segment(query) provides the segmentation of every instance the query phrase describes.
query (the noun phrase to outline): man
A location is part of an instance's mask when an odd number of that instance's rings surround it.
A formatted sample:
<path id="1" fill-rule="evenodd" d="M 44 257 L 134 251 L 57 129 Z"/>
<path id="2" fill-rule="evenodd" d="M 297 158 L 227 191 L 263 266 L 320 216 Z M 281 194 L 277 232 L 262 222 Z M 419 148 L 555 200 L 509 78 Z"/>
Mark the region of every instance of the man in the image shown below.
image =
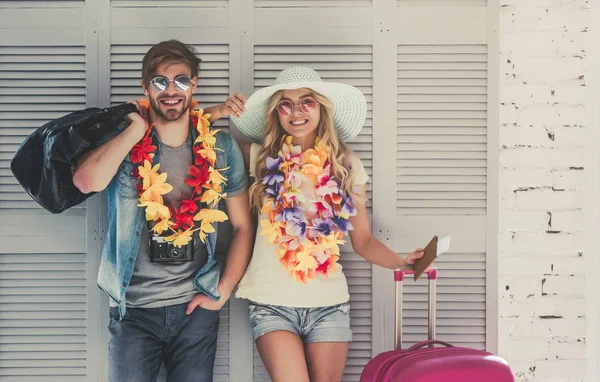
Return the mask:
<path id="1" fill-rule="evenodd" d="M 148 110 L 138 105 L 139 113 L 129 114 L 118 135 L 83 157 L 74 172 L 73 183 L 84 193 L 106 191 L 108 200 L 108 228 L 97 283 L 110 297 L 109 352 L 109 380 L 116 382 L 154 381 L 157 377 L 162 360 L 166 367 L 169 381 L 212 381 L 220 311 L 245 270 L 250 257 L 254 234 L 249 212 L 247 184 L 242 155 L 236 141 L 223 131 L 214 134 L 215 167 L 225 179 L 222 185 L 232 233 L 223 274 L 214 256 L 216 233 L 206 228 L 204 241 L 199 238 L 199 221 L 192 221 L 189 211 L 195 212 L 211 207 L 200 202 L 203 186 L 194 188 L 193 165 L 198 169 L 207 162 L 192 151 L 199 133 L 191 122 L 189 106 L 197 86 L 199 61 L 192 49 L 175 39 L 156 44 L 146 53 L 142 63 L 142 88 L 150 103 Z M 167 187 L 157 198 L 170 208 L 170 220 L 174 223 L 169 232 L 162 232 L 153 225 L 162 220 L 148 221 L 141 194 L 150 186 L 139 178 L 138 169 L 145 163 L 133 164 L 132 148 L 144 138 L 149 125 L 149 119 L 153 124 L 150 136 L 152 145 L 156 146 L 151 166 L 159 165 L 158 174 L 166 174 Z M 235 113 L 237 98 L 232 96 L 223 104 L 205 110 L 216 115 L 211 119 Z M 186 224 L 195 230 L 189 243 L 178 246 L 169 236 L 185 230 Z M 184 200 L 188 200 L 186 206 L 187 220 L 183 217 Z"/>

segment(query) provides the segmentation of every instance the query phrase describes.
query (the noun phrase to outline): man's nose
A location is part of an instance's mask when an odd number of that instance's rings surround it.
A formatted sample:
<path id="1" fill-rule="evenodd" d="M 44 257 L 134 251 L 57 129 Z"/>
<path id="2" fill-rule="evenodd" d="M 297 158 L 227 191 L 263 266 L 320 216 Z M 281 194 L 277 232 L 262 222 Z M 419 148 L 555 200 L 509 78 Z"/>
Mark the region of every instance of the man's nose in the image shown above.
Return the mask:
<path id="1" fill-rule="evenodd" d="M 174 81 L 169 81 L 167 88 L 165 91 L 166 92 L 170 95 L 177 92 L 178 90 L 175 86 L 175 81 L 173 80 Z"/>

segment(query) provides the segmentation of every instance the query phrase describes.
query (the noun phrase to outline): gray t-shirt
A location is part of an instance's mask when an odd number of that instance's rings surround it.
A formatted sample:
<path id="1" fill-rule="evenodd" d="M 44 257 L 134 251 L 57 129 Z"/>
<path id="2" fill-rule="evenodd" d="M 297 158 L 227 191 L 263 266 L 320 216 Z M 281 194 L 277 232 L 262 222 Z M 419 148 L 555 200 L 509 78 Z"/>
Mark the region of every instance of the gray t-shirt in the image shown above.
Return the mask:
<path id="1" fill-rule="evenodd" d="M 195 254 L 194 261 L 189 262 L 169 263 L 151 262 L 149 240 L 150 234 L 147 224 L 142 233 L 141 243 L 132 277 L 126 293 L 127 307 L 142 308 L 155 308 L 190 302 L 199 292 L 194 286 L 193 281 L 196 274 L 205 263 L 208 255 L 206 246 L 200 241 L 197 233 L 193 233 Z M 173 190 L 164 196 L 165 205 L 179 208 L 182 193 L 189 198 L 192 194 L 192 188 L 184 183 L 188 171 L 193 159 L 191 142 L 190 138 L 183 145 L 174 148 L 160 143 L 160 166 L 159 173 L 167 173 L 167 182 L 173 186 Z"/>

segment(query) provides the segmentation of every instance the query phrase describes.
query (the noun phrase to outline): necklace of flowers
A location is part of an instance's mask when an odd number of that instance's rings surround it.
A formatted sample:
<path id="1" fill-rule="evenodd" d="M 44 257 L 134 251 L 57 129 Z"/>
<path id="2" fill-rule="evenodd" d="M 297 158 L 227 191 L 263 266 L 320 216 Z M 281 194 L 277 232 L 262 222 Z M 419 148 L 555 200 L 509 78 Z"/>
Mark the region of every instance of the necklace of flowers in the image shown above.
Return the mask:
<path id="1" fill-rule="evenodd" d="M 346 193 L 331 173 L 331 166 L 329 162 L 330 148 L 317 140 L 314 148 L 302 153 L 301 147 L 292 145 L 292 137 L 288 136 L 284 140 L 277 158 L 266 158 L 267 171 L 261 182 L 265 187 L 266 197 L 261 212 L 263 217 L 260 222 L 262 234 L 275 246 L 280 262 L 298 282 L 306 283 L 315 278 L 317 274 L 327 276 L 336 269 L 335 265 L 340 256 L 339 245 L 345 243 L 342 239 L 347 232 L 353 228 L 349 221 L 350 216 L 356 216 L 353 200 Z M 307 212 L 304 206 L 306 199 L 301 186 L 307 181 L 314 183 L 314 201 L 310 203 Z"/>
<path id="2" fill-rule="evenodd" d="M 204 243 L 207 235 L 215 231 L 213 223 L 228 220 L 227 215 L 223 212 L 214 208 L 221 198 L 227 197 L 222 191 L 222 186 L 227 179 L 219 173 L 227 169 L 215 169 L 216 156 L 215 147 L 216 139 L 214 135 L 220 130 L 210 130 L 209 114 L 204 114 L 203 109 L 195 110 L 196 101 L 192 100 L 190 107 L 190 114 L 193 124 L 198 132 L 198 136 L 193 145 L 194 162 L 190 167 L 188 172 L 190 176 L 183 181 L 193 189 L 191 197 L 187 198 L 182 194 L 182 199 L 178 208 L 165 206 L 163 196 L 174 189 L 167 181 L 167 173 L 158 173 L 161 163 L 153 164 L 154 152 L 157 148 L 152 142 L 150 135 L 154 124 L 149 127 L 144 136 L 133 148 L 130 154 L 130 158 L 133 164 L 139 166 L 133 171 L 138 180 L 139 202 L 138 206 L 144 208 L 146 220 L 156 222 L 151 230 L 156 234 L 171 233 L 165 240 L 178 247 L 188 244 L 194 232 L 199 231 L 199 238 Z M 139 102 L 142 107 L 149 108 L 150 104 L 146 98 Z M 210 208 L 204 208 L 200 210 L 198 202 L 207 204 Z"/>

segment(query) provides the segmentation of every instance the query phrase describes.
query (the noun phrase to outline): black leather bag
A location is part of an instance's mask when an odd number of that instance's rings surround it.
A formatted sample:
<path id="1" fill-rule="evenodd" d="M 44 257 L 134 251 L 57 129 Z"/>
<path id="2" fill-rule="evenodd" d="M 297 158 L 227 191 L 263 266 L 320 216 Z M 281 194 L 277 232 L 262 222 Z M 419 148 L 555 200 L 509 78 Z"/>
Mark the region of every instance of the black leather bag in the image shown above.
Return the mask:
<path id="1" fill-rule="evenodd" d="M 11 171 L 21 185 L 35 201 L 51 213 L 60 213 L 84 201 L 95 193 L 84 194 L 73 184 L 72 171 L 81 155 L 99 146 L 119 133 L 117 128 L 123 121 L 125 116 L 138 110 L 135 105 L 128 103 L 104 109 L 96 108 L 90 108 L 72 113 L 51 121 L 39 128 L 24 140 L 17 150 L 11 161 Z"/>

